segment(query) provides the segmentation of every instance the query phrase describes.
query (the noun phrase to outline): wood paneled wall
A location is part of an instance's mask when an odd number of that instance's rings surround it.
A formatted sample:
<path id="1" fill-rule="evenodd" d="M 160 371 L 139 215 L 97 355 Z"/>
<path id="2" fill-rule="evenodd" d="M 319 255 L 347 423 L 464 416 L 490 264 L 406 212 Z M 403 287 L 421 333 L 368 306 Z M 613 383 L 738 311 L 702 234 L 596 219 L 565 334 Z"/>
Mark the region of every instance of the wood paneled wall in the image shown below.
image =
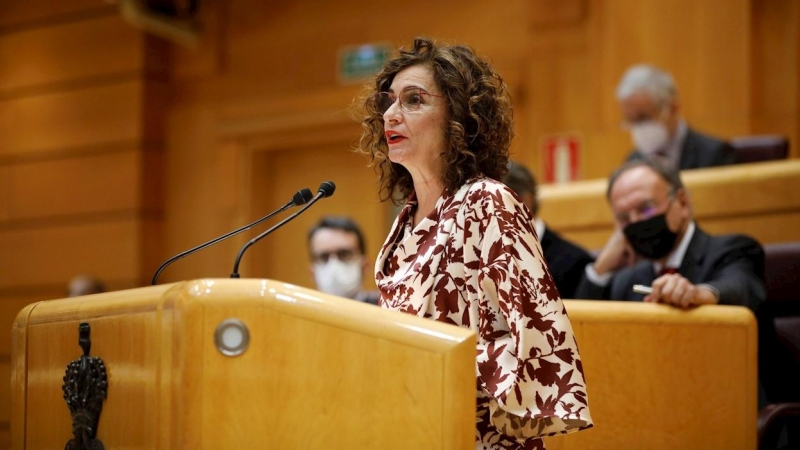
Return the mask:
<path id="1" fill-rule="evenodd" d="M 532 49 L 528 60 L 531 92 L 530 111 L 525 129 L 534 134 L 534 140 L 549 134 L 571 133 L 580 137 L 583 145 L 582 173 L 584 179 L 604 178 L 620 163 L 631 148 L 629 136 L 620 129 L 621 118 L 614 93 L 617 83 L 627 67 L 637 63 L 649 63 L 671 71 L 678 87 L 681 111 L 691 127 L 722 138 L 754 134 L 782 134 L 790 138 L 793 158 L 797 156 L 800 143 L 800 79 L 798 75 L 800 51 L 800 4 L 792 1 L 717 0 L 664 2 L 631 0 L 609 1 L 590 1 L 572 0 L 565 3 L 573 4 L 572 21 L 534 24 L 531 34 Z M 541 168 L 542 160 L 534 145 L 522 150 L 519 159 L 537 169 Z M 532 2 L 544 12 L 556 2 Z"/>
<path id="2" fill-rule="evenodd" d="M 161 180 L 161 107 L 158 98 L 163 97 L 163 77 L 150 61 L 165 48 L 121 20 L 115 6 L 101 0 L 69 1 L 38 0 L 27 2 L 0 1 L 0 249 L 0 328 L 8 330 L 17 311 L 32 301 L 64 297 L 68 280 L 79 273 L 93 274 L 103 279 L 112 290 L 140 286 L 151 275 L 154 258 L 160 258 Z M 8 448 L 9 393 L 7 382 L 0 382 L 0 448 Z M 9 380 L 10 336 L 7 332 L 0 339 L 0 380 Z"/>

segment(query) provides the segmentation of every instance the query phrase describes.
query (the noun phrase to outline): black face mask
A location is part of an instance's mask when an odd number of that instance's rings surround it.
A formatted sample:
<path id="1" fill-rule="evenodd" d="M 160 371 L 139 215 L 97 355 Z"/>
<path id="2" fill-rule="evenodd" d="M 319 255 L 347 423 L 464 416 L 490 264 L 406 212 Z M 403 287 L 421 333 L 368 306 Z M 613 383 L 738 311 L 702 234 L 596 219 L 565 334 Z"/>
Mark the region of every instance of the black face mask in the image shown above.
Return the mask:
<path id="1" fill-rule="evenodd" d="M 666 256 L 673 248 L 679 235 L 669 229 L 666 219 L 666 214 L 661 214 L 645 220 L 629 224 L 623 229 L 623 233 L 635 252 L 649 259 L 657 260 Z"/>

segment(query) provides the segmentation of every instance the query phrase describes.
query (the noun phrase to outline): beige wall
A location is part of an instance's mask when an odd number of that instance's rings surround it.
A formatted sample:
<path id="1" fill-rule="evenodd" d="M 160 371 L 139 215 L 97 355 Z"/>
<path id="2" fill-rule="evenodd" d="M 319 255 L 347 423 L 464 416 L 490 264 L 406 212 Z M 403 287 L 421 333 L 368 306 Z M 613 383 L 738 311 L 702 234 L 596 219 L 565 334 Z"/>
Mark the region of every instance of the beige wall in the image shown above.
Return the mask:
<path id="1" fill-rule="evenodd" d="M 469 44 L 490 57 L 507 81 L 514 97 L 517 128 L 514 157 L 541 172 L 540 139 L 553 133 L 574 133 L 582 139 L 584 179 L 603 178 L 623 159 L 631 144 L 621 129 L 613 91 L 619 77 L 629 64 L 648 61 L 672 70 L 678 84 L 684 113 L 692 126 L 723 138 L 752 133 L 780 133 L 789 136 L 796 158 L 800 141 L 800 3 L 790 0 L 714 0 L 665 2 L 658 0 L 512 0 L 501 2 L 471 0 L 393 3 L 352 0 L 348 2 L 223 0 L 205 0 L 201 17 L 204 33 L 196 50 L 162 44 L 123 21 L 113 6 L 102 0 L 0 2 L 0 249 L 0 315 L 8 330 L 13 312 L 29 301 L 63 296 L 65 282 L 78 271 L 96 273 L 115 290 L 146 284 L 160 260 L 257 218 L 286 202 L 297 189 L 332 179 L 339 187 L 337 194 L 258 245 L 242 264 L 243 276 L 266 277 L 311 286 L 305 242 L 306 228 L 324 213 L 349 213 L 365 226 L 370 254 L 375 255 L 387 231 L 389 208 L 377 201 L 375 180 L 365 158 L 350 152 L 360 128 L 346 113 L 360 87 L 339 85 L 336 76 L 337 50 L 346 45 L 377 42 L 408 45 L 414 36 L 422 34 Z M 163 274 L 163 281 L 229 275 L 236 251 L 248 237 L 238 237 L 176 263 Z M 7 392 L 0 392 L 0 447 L 7 418 Z M 0 378 L 8 369 L 8 341 L 0 338 Z"/>

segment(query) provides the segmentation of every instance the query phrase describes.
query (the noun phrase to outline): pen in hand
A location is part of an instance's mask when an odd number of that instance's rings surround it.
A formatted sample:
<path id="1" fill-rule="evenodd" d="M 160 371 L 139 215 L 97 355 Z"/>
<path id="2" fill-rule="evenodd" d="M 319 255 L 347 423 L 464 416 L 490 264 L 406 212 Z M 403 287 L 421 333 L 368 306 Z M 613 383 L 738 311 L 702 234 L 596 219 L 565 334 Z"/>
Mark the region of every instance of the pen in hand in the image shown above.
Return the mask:
<path id="1" fill-rule="evenodd" d="M 651 294 L 653 290 L 652 287 L 638 284 L 634 284 L 632 288 L 633 292 L 641 294 L 647 295 Z"/>

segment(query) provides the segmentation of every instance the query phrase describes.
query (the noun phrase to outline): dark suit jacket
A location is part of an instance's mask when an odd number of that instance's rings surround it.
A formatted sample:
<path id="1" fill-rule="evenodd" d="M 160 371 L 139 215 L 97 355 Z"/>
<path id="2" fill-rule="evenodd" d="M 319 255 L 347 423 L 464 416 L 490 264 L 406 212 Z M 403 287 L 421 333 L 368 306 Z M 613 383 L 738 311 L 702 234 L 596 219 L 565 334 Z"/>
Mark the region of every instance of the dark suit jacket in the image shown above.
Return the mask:
<path id="1" fill-rule="evenodd" d="M 380 297 L 380 293 L 378 290 L 374 290 L 366 291 L 363 290 L 358 292 L 354 298 L 354 300 L 374 305 L 378 305 L 378 302 Z"/>
<path id="2" fill-rule="evenodd" d="M 746 306 L 754 311 L 766 299 L 766 290 L 764 282 L 764 253 L 760 244 L 751 238 L 743 235 L 709 236 L 697 226 L 678 272 L 694 284 L 709 284 L 719 291 L 721 304 Z M 651 261 L 645 260 L 631 267 L 623 269 L 613 276 L 608 286 L 598 286 L 588 280 L 584 275 L 576 292 L 576 298 L 641 301 L 645 296 L 632 292 L 633 284 L 651 285 L 656 277 Z"/>
<path id="3" fill-rule="evenodd" d="M 584 273 L 586 265 L 594 261 L 590 254 L 576 245 L 564 239 L 556 233 L 546 227 L 540 241 L 544 256 L 561 298 L 574 299 L 575 291 Z"/>
<path id="4" fill-rule="evenodd" d="M 683 145 L 681 158 L 679 164 L 679 169 L 683 170 L 725 165 L 734 164 L 736 161 L 736 156 L 733 148 L 727 143 L 712 137 L 701 134 L 689 128 Z M 642 155 L 638 150 L 634 149 L 628 156 L 627 161 L 642 159 Z"/>

